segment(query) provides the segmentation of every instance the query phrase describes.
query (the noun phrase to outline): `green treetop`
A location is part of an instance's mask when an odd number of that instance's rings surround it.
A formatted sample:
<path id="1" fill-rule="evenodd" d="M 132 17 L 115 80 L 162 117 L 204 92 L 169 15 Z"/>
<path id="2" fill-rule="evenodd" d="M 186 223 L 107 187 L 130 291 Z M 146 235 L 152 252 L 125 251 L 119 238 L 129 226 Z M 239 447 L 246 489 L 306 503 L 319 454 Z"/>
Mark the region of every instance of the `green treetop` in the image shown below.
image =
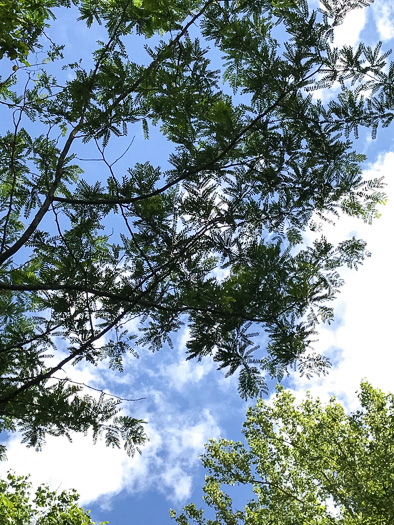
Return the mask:
<path id="1" fill-rule="evenodd" d="M 96 525 L 89 516 L 89 512 L 85 512 L 78 504 L 79 495 L 73 490 L 60 492 L 52 491 L 46 486 L 42 485 L 36 490 L 33 499 L 31 496 L 31 491 L 32 485 L 26 476 L 17 476 L 9 472 L 6 480 L 0 480 L 0 521 L 2 524 L 23 525 Z M 102 525 L 109 522 L 101 522 Z"/>
<path id="2" fill-rule="evenodd" d="M 394 395 L 386 394 L 364 382 L 359 393 L 360 409 L 347 415 L 342 406 L 333 398 L 326 406 L 309 395 L 300 405 L 296 404 L 294 396 L 280 387 L 271 402 L 264 402 L 260 399 L 255 407 L 248 410 L 244 431 L 246 444 L 223 439 L 210 441 L 202 458 L 203 464 L 208 471 L 204 488 L 206 505 L 215 511 L 215 519 L 205 519 L 203 510 L 198 510 L 194 504 L 187 505 L 179 516 L 172 510 L 172 516 L 178 525 L 235 525 L 239 524 L 252 525 L 387 525 L 393 523 L 394 475 Z M 250 488 L 249 500 L 241 511 L 234 508 L 232 497 L 223 489 L 227 486 L 244 485 Z M 234 487 L 230 493 L 234 499 L 238 489 Z"/>
<path id="3" fill-rule="evenodd" d="M 330 218 L 341 211 L 370 221 L 383 198 L 381 181 L 361 181 L 361 164 L 365 157 L 354 152 L 351 139 L 361 126 L 370 128 L 374 136 L 379 125 L 387 126 L 393 118 L 393 66 L 385 69 L 387 53 L 361 45 L 354 49 L 332 47 L 330 38 L 348 10 L 370 4 L 368 0 L 325 0 L 320 11 L 309 11 L 306 2 L 255 0 L 85 0 L 68 9 L 67 4 L 55 4 L 54 14 L 74 16 L 90 46 L 99 31 L 101 38 L 90 57 L 61 58 L 63 51 L 43 29 L 49 23 L 48 12 L 43 13 L 29 46 L 39 45 L 39 55 L 29 54 L 30 63 L 2 61 L 9 70 L 0 83 L 3 130 L 0 145 L 0 430 L 22 430 L 26 443 L 39 447 L 48 432 L 56 435 L 93 428 L 95 437 L 104 431 L 108 443 L 119 446 L 122 441 L 131 454 L 145 439 L 140 419 L 117 415 L 119 401 L 104 395 L 98 400 L 81 394 L 80 387 L 59 374 L 66 364 L 107 360 L 111 368 L 122 371 L 122 356 L 141 347 L 160 349 L 183 324 L 189 325 L 188 358 L 210 356 L 231 374 L 239 369 L 239 390 L 242 397 L 253 396 L 266 389 L 264 374 L 279 378 L 296 363 L 303 374 L 324 371 L 328 360 L 309 351 L 319 322 L 333 319 L 329 305 L 342 283 L 339 272 L 342 266 L 356 267 L 365 258 L 365 242 L 352 238 L 334 246 L 322 237 L 309 246 L 302 245 L 302 233 L 316 226 L 313 217 Z M 119 152 L 119 140 L 142 129 L 147 147 L 139 147 L 143 162 L 133 161 L 133 147 Z M 151 163 L 153 127 L 160 131 L 163 149 L 161 166 Z M 312 98 L 311 89 L 329 89 L 337 81 L 342 89 L 326 104 Z M 266 336 L 263 352 L 257 355 L 252 333 Z M 34 23 L 34 5 L 17 3 L 28 10 Z M 137 319 L 140 327 L 132 332 L 126 323 Z M 275 39 L 280 29 L 285 36 L 283 45 Z M 45 358 L 62 350 L 57 362 Z M 253 355 L 261 360 L 257 367 L 249 361 Z M 95 158 L 94 169 L 82 159 Z M 145 59 L 141 59 L 141 42 L 146 45 Z"/>

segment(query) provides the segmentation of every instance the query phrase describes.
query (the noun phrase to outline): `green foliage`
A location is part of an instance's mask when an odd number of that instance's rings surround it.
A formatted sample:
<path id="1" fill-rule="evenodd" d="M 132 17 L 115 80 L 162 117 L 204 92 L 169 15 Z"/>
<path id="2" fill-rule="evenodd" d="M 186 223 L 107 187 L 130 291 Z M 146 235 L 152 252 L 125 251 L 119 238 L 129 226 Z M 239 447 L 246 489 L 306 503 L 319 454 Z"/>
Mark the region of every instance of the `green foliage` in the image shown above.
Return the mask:
<path id="1" fill-rule="evenodd" d="M 20 60 L 24 65 L 29 65 L 26 59 L 29 53 L 35 49 L 38 44 L 38 40 L 48 25 L 48 19 L 53 18 L 52 8 L 61 6 L 70 8 L 71 0 L 1 0 L 0 7 L 0 59 L 6 56 L 11 60 Z"/>
<path id="2" fill-rule="evenodd" d="M 120 401 L 111 396 L 91 397 L 61 373 L 65 365 L 106 360 L 111 368 L 121 371 L 124 353 L 136 355 L 139 348 L 160 349 L 184 323 L 190 327 L 187 357 L 201 359 L 209 354 L 229 375 L 239 371 L 239 392 L 245 398 L 266 390 L 265 376 L 281 377 L 296 365 L 303 374 L 323 373 L 330 363 L 312 351 L 318 323 L 332 321 L 331 303 L 342 284 L 340 267 L 360 265 L 367 254 L 363 241 L 348 238 L 334 247 L 323 238 L 302 246 L 303 234 L 319 221 L 338 217 L 341 211 L 370 222 L 377 214 L 377 205 L 385 200 L 382 181 L 361 180 L 363 156 L 353 151 L 352 137 L 364 126 L 375 135 L 378 126 L 389 126 L 394 115 L 392 91 L 394 66 L 386 67 L 387 53 L 365 47 L 333 49 L 331 35 L 348 10 L 367 5 L 369 1 L 326 0 L 321 10 L 310 13 L 305 1 L 98 0 L 78 1 L 67 13 L 91 44 L 99 27 L 101 38 L 91 56 L 63 57 L 61 48 L 43 35 L 47 23 L 70 7 L 69 2 L 5 2 L 12 14 L 1 31 L 12 39 L 3 44 L 3 55 L 22 61 L 0 85 L 3 132 L 0 143 L 0 430 L 22 430 L 26 444 L 41 447 L 47 433 L 58 435 L 92 428 L 95 438 L 103 432 L 108 443 L 132 451 L 145 440 L 140 420 L 117 413 Z M 119 152 L 127 134 L 140 135 L 146 157 L 139 163 L 132 161 L 133 140 Z M 337 81 L 343 88 L 327 105 L 313 99 L 308 90 L 329 89 Z M 151 164 L 151 151 L 163 147 L 161 167 Z M 273 37 L 278 25 L 288 34 L 283 46 Z M 134 49 L 141 49 L 145 45 L 146 58 L 136 61 Z M 128 330 L 129 320 L 138 330 Z"/>
<path id="3" fill-rule="evenodd" d="M 74 490 L 58 492 L 52 491 L 46 486 L 42 485 L 36 491 L 33 498 L 31 496 L 31 484 L 26 476 L 17 476 L 9 472 L 6 480 L 0 480 L 0 510 L 1 522 L 5 524 L 9 523 L 13 525 L 95 525 L 89 516 L 89 511 L 85 512 L 78 504 L 79 495 Z M 109 522 L 101 522 L 101 525 L 107 524 Z"/>
<path id="4" fill-rule="evenodd" d="M 279 386 L 272 402 L 266 403 L 260 399 L 255 407 L 249 409 L 243 431 L 247 444 L 222 439 L 210 441 L 202 458 L 203 465 L 208 471 L 204 487 L 206 505 L 215 511 L 215 519 L 205 519 L 203 510 L 197 510 L 194 504 L 187 505 L 179 516 L 172 510 L 171 515 L 178 525 L 196 524 L 201 525 L 240 524 L 259 525 L 323 524 L 327 525 L 388 524 L 392 519 L 393 483 L 394 465 L 393 460 L 394 396 L 373 388 L 368 382 L 363 382 L 359 393 L 360 409 L 348 415 L 334 397 L 326 406 L 309 396 L 298 406 L 292 394 Z M 233 509 L 232 499 L 222 488 L 226 486 L 245 485 L 251 488 L 247 503 L 241 511 Z"/>

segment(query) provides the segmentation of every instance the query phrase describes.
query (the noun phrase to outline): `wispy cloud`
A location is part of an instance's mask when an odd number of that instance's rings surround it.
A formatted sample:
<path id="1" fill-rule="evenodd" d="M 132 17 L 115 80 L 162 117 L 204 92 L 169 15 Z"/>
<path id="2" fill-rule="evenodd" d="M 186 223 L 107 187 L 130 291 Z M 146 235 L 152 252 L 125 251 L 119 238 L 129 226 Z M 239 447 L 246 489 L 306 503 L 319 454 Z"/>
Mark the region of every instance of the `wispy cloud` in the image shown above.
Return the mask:
<path id="1" fill-rule="evenodd" d="M 110 508 L 112 497 L 123 490 L 134 493 L 150 490 L 161 492 L 172 503 L 184 502 L 191 495 L 193 470 L 199 466 L 198 457 L 210 437 L 217 437 L 222 433 L 219 424 L 221 408 L 217 403 L 206 403 L 204 408 L 193 402 L 192 396 L 199 391 L 198 381 L 205 381 L 211 367 L 209 360 L 202 364 L 195 362 L 184 363 L 184 345 L 188 334 L 182 333 L 177 342 L 178 351 L 164 353 L 160 356 L 145 353 L 140 360 L 128 360 L 124 375 L 107 371 L 104 366 L 94 367 L 90 365 L 64 370 L 66 375 L 74 380 L 101 388 L 108 385 L 114 394 L 135 397 L 135 393 L 146 396 L 146 401 L 125 404 L 126 411 L 135 417 L 148 420 L 147 431 L 150 441 L 143 447 L 142 454 L 129 459 L 123 450 L 109 449 L 100 439 L 94 447 L 90 436 L 73 435 L 72 444 L 64 437 L 49 437 L 41 453 L 20 444 L 21 437 L 13 435 L 6 441 L 8 461 L 0 463 L 0 476 L 4 476 L 7 470 L 12 468 L 19 474 L 31 474 L 34 485 L 46 482 L 54 489 L 75 488 L 81 495 L 81 504 L 100 500 L 104 507 Z M 145 371 L 147 366 L 150 370 L 149 375 Z M 195 387 L 191 393 L 191 384 Z M 95 391 L 86 391 L 94 395 Z"/>
<path id="2" fill-rule="evenodd" d="M 132 458 L 128 458 L 123 450 L 110 449 L 100 440 L 93 446 L 90 436 L 73 435 L 72 444 L 65 438 L 49 437 L 42 452 L 38 453 L 21 445 L 19 436 L 14 436 L 7 442 L 8 452 L 8 461 L 0 463 L 0 475 L 4 476 L 8 469 L 12 468 L 19 474 L 31 474 L 33 483 L 37 485 L 45 481 L 54 489 L 74 488 L 80 493 L 82 504 L 104 498 L 105 506 L 109 506 L 111 497 L 123 490 L 133 493 L 149 490 L 156 490 L 163 493 L 172 502 L 182 502 L 191 495 L 193 467 L 198 466 L 198 455 L 203 452 L 203 446 L 211 436 L 220 436 L 220 430 L 211 412 L 207 409 L 200 413 L 184 412 L 175 404 L 164 403 L 165 410 L 157 410 L 151 418 L 151 423 L 148 428 L 150 441 L 143 449 L 143 453 Z"/>
<path id="3" fill-rule="evenodd" d="M 391 0 L 376 0 L 372 5 L 372 10 L 379 35 L 379 39 L 383 41 L 387 41 L 394 38 L 394 5 Z"/>

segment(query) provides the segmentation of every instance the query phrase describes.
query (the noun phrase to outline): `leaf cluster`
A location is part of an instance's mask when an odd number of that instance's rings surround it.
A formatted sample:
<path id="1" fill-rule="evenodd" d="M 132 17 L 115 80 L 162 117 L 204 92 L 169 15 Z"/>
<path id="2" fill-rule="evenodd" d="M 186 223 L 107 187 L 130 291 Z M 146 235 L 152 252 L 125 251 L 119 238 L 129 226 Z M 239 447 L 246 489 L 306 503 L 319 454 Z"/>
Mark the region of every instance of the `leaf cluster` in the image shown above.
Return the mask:
<path id="1" fill-rule="evenodd" d="M 4 523 L 11 523 L 15 525 L 24 525 L 32 523 L 36 525 L 50 525 L 55 523 L 59 525 L 95 525 L 89 515 L 89 511 L 85 512 L 78 504 L 79 496 L 75 490 L 63 491 L 59 493 L 50 490 L 48 486 L 42 485 L 36 489 L 33 499 L 31 495 L 32 484 L 27 476 L 17 476 L 9 471 L 6 480 L 0 480 L 0 513 Z M 101 522 L 101 525 L 107 524 L 109 522 Z"/>
<path id="2" fill-rule="evenodd" d="M 210 441 L 202 458 L 207 474 L 203 490 L 205 503 L 216 514 L 214 519 L 205 518 L 203 509 L 198 510 L 193 503 L 186 505 L 180 516 L 171 510 L 171 515 L 179 525 L 255 524 L 268 524 L 319 523 L 327 525 L 386 524 L 392 521 L 393 475 L 392 447 L 394 398 L 392 394 L 386 394 L 363 381 L 359 394 L 360 409 L 348 414 L 334 397 L 326 406 L 310 395 L 298 405 L 290 392 L 278 387 L 275 396 L 269 403 L 259 400 L 256 406 L 249 409 L 244 427 L 245 443 L 223 439 Z M 250 498 L 242 510 L 234 509 L 232 499 L 224 487 L 235 485 L 247 486 L 250 490 Z"/>

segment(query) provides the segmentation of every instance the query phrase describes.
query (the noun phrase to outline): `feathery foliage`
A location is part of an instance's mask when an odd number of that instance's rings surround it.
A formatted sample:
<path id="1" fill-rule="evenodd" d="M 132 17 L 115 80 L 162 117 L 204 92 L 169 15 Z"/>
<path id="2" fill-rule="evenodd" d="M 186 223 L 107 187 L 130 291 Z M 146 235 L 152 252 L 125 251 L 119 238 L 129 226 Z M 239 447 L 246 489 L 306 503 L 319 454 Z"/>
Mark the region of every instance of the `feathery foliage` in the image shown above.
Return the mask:
<path id="1" fill-rule="evenodd" d="M 331 321 L 333 314 L 329 304 L 341 287 L 340 267 L 357 267 L 367 254 L 364 241 L 352 238 L 333 246 L 323 236 L 306 247 L 302 242 L 304 232 L 316 228 L 316 219 L 329 220 L 343 212 L 370 222 L 376 214 L 376 205 L 384 200 L 381 181 L 362 181 L 361 168 L 364 157 L 353 150 L 352 139 L 363 126 L 375 135 L 378 126 L 389 126 L 393 117 L 393 66 L 385 70 L 387 53 L 365 47 L 336 49 L 330 44 L 333 32 L 348 10 L 366 5 L 370 1 L 324 0 L 321 10 L 310 12 L 305 1 L 231 0 L 83 0 L 70 3 L 12 3 L 30 16 L 15 15 L 13 36 L 24 45 L 2 44 L 3 70 L 10 69 L 0 83 L 2 126 L 0 154 L 0 430 L 23 430 L 25 442 L 39 448 L 47 432 L 57 435 L 92 428 L 95 436 L 104 433 L 109 444 L 120 446 L 122 440 L 130 453 L 145 440 L 140 420 L 118 414 L 118 400 L 103 395 L 98 399 L 86 395 L 61 372 L 69 364 L 107 360 L 111 368 L 121 371 L 123 355 L 143 347 L 158 351 L 184 323 L 189 326 L 188 359 L 210 355 L 229 375 L 239 370 L 239 393 L 245 398 L 266 390 L 266 374 L 280 379 L 293 365 L 304 374 L 324 372 L 329 362 L 311 349 L 318 323 Z M 87 46 L 57 46 L 56 20 L 51 22 L 50 7 L 63 22 L 69 16 Z M 342 90 L 326 104 L 312 97 L 310 90 L 329 89 L 337 81 Z M 25 21 L 35 26 L 25 43 Z M 286 32 L 283 45 L 275 38 L 279 29 Z M 160 166 L 151 160 L 158 149 L 162 155 Z M 126 146 L 126 134 L 137 136 Z M 260 351 L 254 333 L 264 342 Z"/>

